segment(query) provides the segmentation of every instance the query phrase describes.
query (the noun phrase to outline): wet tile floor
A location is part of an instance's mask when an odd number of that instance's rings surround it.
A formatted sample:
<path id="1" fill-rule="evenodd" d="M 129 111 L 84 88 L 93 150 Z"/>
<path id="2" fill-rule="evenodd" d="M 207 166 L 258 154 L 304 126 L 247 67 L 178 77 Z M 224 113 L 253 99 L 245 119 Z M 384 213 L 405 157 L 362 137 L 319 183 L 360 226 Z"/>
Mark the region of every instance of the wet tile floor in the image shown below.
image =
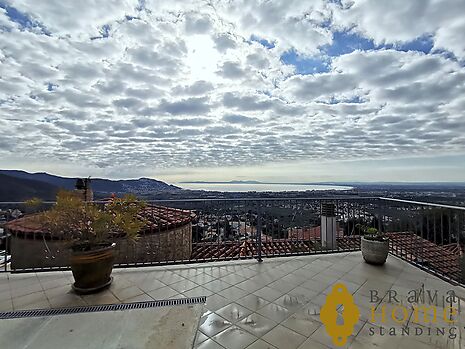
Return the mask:
<path id="1" fill-rule="evenodd" d="M 276 258 L 265 259 L 261 264 L 254 260 L 220 262 L 122 269 L 117 269 L 113 271 L 114 282 L 108 289 L 98 294 L 83 296 L 71 292 L 72 276 L 70 272 L 51 272 L 20 274 L 0 274 L 0 311 L 4 311 L 86 305 L 124 303 L 160 299 L 208 296 L 193 347 L 198 349 L 219 348 L 235 349 L 246 348 L 336 348 L 321 322 L 319 312 L 334 284 L 342 282 L 352 294 L 361 314 L 352 334 L 343 348 L 465 348 L 465 311 L 458 314 L 455 339 L 448 335 L 449 323 L 445 335 L 427 334 L 427 325 L 415 323 L 411 304 L 406 303 L 408 290 L 436 290 L 441 294 L 453 289 L 461 302 L 465 302 L 465 290 L 437 278 L 397 258 L 390 256 L 386 265 L 379 267 L 365 264 L 359 252 L 346 253 Z M 396 301 L 406 306 L 406 321 L 400 325 L 388 316 L 384 328 L 399 330 L 395 336 L 381 335 L 378 327 L 370 322 L 370 290 L 378 290 L 377 316 L 381 317 L 381 307 L 386 306 L 387 315 L 396 305 Z M 405 335 L 400 335 L 402 328 L 410 327 L 425 329 L 421 335 Z M 389 291 L 397 291 L 397 298 L 389 300 Z M 446 306 L 438 297 L 438 313 Z"/>

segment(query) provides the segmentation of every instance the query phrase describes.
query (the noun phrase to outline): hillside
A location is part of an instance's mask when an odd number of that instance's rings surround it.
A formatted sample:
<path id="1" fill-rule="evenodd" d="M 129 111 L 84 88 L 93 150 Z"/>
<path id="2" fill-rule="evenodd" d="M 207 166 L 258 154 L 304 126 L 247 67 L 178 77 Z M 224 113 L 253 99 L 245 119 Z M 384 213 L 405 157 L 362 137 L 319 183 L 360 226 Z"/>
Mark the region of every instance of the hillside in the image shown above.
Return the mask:
<path id="1" fill-rule="evenodd" d="M 54 199 L 59 188 L 51 184 L 34 180 L 21 178 L 17 178 L 0 173 L 0 201 L 23 201 L 35 197 L 45 200 L 52 200 Z"/>
<path id="2" fill-rule="evenodd" d="M 98 178 L 92 178 L 92 188 L 95 194 L 107 195 L 111 193 L 119 194 L 128 193 L 134 193 L 140 195 L 144 195 L 163 192 L 170 192 L 182 190 L 180 188 L 161 181 L 148 178 L 133 179 L 127 180 L 113 180 Z M 77 178 L 72 178 L 57 176 L 46 173 L 29 173 L 24 171 L 12 170 L 0 170 L 0 175 L 11 177 L 20 180 L 33 181 L 33 183 L 39 183 L 43 185 L 48 185 L 54 188 L 62 188 L 70 190 L 74 189 Z M 15 190 L 11 189 L 10 194 Z"/>

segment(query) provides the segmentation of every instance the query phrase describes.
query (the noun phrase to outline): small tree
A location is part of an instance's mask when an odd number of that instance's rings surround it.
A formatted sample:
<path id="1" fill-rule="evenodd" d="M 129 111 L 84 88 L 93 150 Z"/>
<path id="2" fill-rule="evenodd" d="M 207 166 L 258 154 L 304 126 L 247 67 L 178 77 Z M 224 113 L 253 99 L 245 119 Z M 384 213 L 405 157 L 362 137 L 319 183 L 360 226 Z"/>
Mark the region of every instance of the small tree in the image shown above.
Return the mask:
<path id="1" fill-rule="evenodd" d="M 115 198 L 103 205 L 84 201 L 73 192 L 65 191 L 60 191 L 57 195 L 57 200 L 55 205 L 49 210 L 41 213 L 37 217 L 40 221 L 43 228 L 52 234 L 59 234 L 66 240 L 71 241 L 71 249 L 84 251 L 91 250 L 112 241 L 114 236 L 119 234 L 123 234 L 128 238 L 134 240 L 136 239 L 140 230 L 146 225 L 146 220 L 139 214 L 146 206 L 145 202 L 140 201 L 133 195 L 127 195 L 122 198 Z"/>
<path id="2" fill-rule="evenodd" d="M 25 205 L 25 209 L 26 213 L 33 213 L 37 212 L 41 209 L 43 205 L 43 201 L 40 198 L 34 197 L 30 199 L 25 201 L 24 203 Z"/>

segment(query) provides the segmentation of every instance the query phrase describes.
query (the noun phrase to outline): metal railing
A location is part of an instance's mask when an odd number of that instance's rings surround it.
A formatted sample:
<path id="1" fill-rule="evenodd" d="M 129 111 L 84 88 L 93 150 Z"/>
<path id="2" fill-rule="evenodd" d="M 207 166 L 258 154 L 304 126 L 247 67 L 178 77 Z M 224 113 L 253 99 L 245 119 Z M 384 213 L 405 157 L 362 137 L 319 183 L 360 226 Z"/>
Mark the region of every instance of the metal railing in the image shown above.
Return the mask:
<path id="1" fill-rule="evenodd" d="M 431 203 L 388 198 L 379 198 L 379 228 L 390 237 L 390 253 L 402 259 L 449 281 L 465 284 L 465 258 L 464 254 L 465 238 L 465 207 L 447 205 Z"/>
<path id="2" fill-rule="evenodd" d="M 343 197 L 296 198 L 196 199 L 148 201 L 150 205 L 146 213 L 151 224 L 142 232 L 137 242 L 133 243 L 121 236 L 113 238 L 117 244 L 116 267 L 129 267 L 166 264 L 254 258 L 260 261 L 264 258 L 280 256 L 355 251 L 360 249 L 360 226 L 374 227 L 390 236 L 390 250 L 392 254 L 450 281 L 462 282 L 461 264 L 465 239 L 465 208 L 461 207 L 379 197 Z M 11 262 L 3 265 L 3 271 L 38 271 L 68 268 L 69 252 L 61 236 L 9 229 L 10 238 L 5 238 L 5 258 L 11 252 Z M 26 210 L 23 203 L 0 203 L 0 209 L 19 210 Z M 335 244 L 326 238 L 328 231 L 333 234 Z M 333 209 L 335 217 L 325 217 Z M 331 204 L 330 210 L 322 209 L 325 204 Z M 44 209 L 53 203 L 44 203 Z"/>

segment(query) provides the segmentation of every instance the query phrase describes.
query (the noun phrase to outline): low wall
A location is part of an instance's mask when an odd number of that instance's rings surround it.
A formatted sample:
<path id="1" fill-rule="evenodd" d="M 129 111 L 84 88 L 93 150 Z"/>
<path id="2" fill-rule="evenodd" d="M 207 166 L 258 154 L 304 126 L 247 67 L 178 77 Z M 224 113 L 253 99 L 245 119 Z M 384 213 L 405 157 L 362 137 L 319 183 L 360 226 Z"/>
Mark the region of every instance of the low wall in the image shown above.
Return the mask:
<path id="1" fill-rule="evenodd" d="M 115 252 L 116 256 L 115 264 L 129 264 L 149 262 L 189 260 L 192 252 L 192 224 L 190 223 L 183 226 L 170 230 L 149 234 L 140 235 L 136 242 L 125 239 L 116 239 L 116 248 Z M 67 242 L 52 240 L 45 240 L 41 237 L 36 239 L 26 238 L 17 236 L 13 233 L 11 237 L 11 269 L 26 269 L 69 266 L 69 260 L 70 252 L 67 246 Z"/>

